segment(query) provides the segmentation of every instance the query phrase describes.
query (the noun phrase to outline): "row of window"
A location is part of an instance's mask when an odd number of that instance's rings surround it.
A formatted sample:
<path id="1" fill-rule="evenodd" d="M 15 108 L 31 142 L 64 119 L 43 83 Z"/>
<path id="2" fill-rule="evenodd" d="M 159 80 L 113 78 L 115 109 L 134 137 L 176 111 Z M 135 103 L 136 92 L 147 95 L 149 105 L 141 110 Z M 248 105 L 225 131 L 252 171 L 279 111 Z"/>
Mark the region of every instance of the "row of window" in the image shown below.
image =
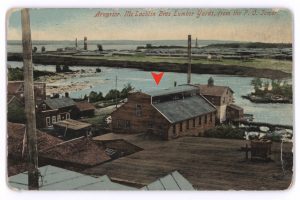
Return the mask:
<path id="1" fill-rule="evenodd" d="M 50 126 L 54 123 L 61 121 L 61 120 L 70 119 L 70 113 L 65 113 L 67 114 L 58 114 L 60 115 L 49 117 L 51 116 L 47 117 L 46 118 L 46 122 L 47 126 Z"/>
<path id="2" fill-rule="evenodd" d="M 209 114 L 208 114 L 204 116 L 204 120 L 202 120 L 202 116 L 197 117 L 197 118 L 193 118 L 192 121 L 192 126 L 193 128 L 196 127 L 196 119 L 198 118 L 198 125 L 200 126 L 203 124 L 201 123 L 207 124 L 208 120 L 210 122 L 212 122 L 213 118 L 213 114 L 211 113 Z M 186 130 L 190 129 L 190 120 L 188 120 L 184 123 L 186 123 Z M 183 130 L 183 122 L 180 122 L 179 125 L 179 131 L 182 132 Z M 175 135 L 176 131 L 176 124 L 174 124 L 173 127 L 173 132 Z"/>

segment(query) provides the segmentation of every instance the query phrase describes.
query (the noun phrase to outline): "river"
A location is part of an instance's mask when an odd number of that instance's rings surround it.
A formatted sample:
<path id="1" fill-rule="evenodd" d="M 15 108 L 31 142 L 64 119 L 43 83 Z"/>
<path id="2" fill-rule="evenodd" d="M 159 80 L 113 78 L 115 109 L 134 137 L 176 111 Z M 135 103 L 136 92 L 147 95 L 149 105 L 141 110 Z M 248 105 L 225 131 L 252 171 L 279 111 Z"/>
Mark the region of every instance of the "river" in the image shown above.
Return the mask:
<path id="1" fill-rule="evenodd" d="M 151 76 L 151 72 L 143 71 L 135 69 L 119 68 L 101 67 L 102 72 L 93 74 L 87 77 L 83 76 L 71 77 L 73 78 L 59 80 L 48 85 L 69 85 L 72 83 L 84 82 L 92 83 L 92 87 L 77 91 L 70 92 L 70 97 L 83 97 L 86 93 L 87 95 L 92 91 L 101 91 L 104 95 L 111 89 L 116 89 L 116 76 L 117 78 L 117 87 L 120 91 L 125 84 L 129 83 L 137 90 L 146 91 L 162 89 L 173 87 L 175 80 L 178 85 L 186 83 L 186 74 L 182 73 L 165 72 L 160 84 L 157 86 Z M 206 84 L 209 77 L 213 77 L 215 85 L 225 85 L 230 87 L 234 92 L 235 104 L 236 104 L 244 108 L 244 112 L 250 114 L 254 114 L 254 121 L 286 125 L 293 125 L 293 104 L 257 104 L 241 98 L 242 95 L 246 95 L 252 91 L 252 87 L 250 84 L 252 77 L 242 77 L 226 75 L 195 74 L 192 74 L 192 83 Z M 55 71 L 55 65 L 35 65 L 35 68 L 40 70 Z M 77 70 L 81 69 L 90 70 L 95 70 L 95 67 L 78 66 L 76 67 L 70 67 L 71 70 Z M 22 62 L 9 62 L 7 63 L 13 67 L 22 67 Z M 290 79 L 289 82 L 293 82 Z"/>

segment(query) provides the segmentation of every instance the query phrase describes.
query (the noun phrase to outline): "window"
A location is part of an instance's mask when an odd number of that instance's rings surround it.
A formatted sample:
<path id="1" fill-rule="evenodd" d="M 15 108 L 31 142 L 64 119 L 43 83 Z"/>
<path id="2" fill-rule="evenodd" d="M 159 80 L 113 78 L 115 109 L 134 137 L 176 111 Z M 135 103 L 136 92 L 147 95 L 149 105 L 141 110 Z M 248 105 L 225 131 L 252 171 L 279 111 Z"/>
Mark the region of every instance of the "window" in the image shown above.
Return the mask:
<path id="1" fill-rule="evenodd" d="M 131 124 L 129 120 L 126 120 L 125 123 L 125 128 L 131 128 Z"/>
<path id="2" fill-rule="evenodd" d="M 176 135 L 176 124 L 174 124 L 173 127 L 173 135 Z"/>
<path id="3" fill-rule="evenodd" d="M 138 104 L 136 106 L 136 116 L 142 116 L 142 106 Z"/>
<path id="4" fill-rule="evenodd" d="M 205 115 L 205 125 L 207 122 L 207 115 Z"/>
<path id="5" fill-rule="evenodd" d="M 70 113 L 66 113 L 66 119 L 70 119 Z"/>
<path id="6" fill-rule="evenodd" d="M 56 123 L 56 116 L 52 116 L 52 123 Z"/>
<path id="7" fill-rule="evenodd" d="M 46 124 L 48 127 L 52 125 L 51 124 L 50 117 L 46 117 Z"/>
<path id="8" fill-rule="evenodd" d="M 58 122 L 61 121 L 61 116 L 59 115 L 61 114 L 57 115 L 57 120 Z"/>
<path id="9" fill-rule="evenodd" d="M 117 128 L 123 128 L 124 126 L 124 120 L 117 120 Z"/>
<path id="10" fill-rule="evenodd" d="M 181 133 L 183 129 L 183 125 L 181 121 L 180 126 L 180 131 Z"/>
<path id="11" fill-rule="evenodd" d="M 198 124 L 201 125 L 202 121 L 202 119 L 200 115 L 199 118 Z"/>
<path id="12" fill-rule="evenodd" d="M 195 127 L 195 121 L 196 121 L 194 117 L 193 119 L 193 127 Z"/>
<path id="13" fill-rule="evenodd" d="M 46 110 L 46 104 L 42 104 L 42 109 L 45 110 Z"/>
<path id="14" fill-rule="evenodd" d="M 187 120 L 186 123 L 186 129 L 189 129 L 189 120 Z"/>
<path id="15" fill-rule="evenodd" d="M 223 103 L 225 103 L 225 99 L 226 100 L 224 96 L 223 98 Z"/>

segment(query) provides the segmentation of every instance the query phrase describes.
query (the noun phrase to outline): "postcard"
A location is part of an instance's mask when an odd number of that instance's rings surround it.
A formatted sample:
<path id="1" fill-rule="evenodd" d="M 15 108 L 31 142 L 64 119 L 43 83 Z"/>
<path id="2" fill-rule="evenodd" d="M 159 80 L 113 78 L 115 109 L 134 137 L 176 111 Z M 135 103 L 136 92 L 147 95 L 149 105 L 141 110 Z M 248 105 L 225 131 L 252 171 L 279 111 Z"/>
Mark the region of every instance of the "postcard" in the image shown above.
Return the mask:
<path id="1" fill-rule="evenodd" d="M 216 190 L 286 190 L 293 184 L 293 159 L 293 23 L 292 14 L 288 9 L 267 8 L 91 8 L 24 8 L 8 10 L 7 18 L 7 185 L 14 190 L 157 190 L 195 190 L 199 191 Z"/>

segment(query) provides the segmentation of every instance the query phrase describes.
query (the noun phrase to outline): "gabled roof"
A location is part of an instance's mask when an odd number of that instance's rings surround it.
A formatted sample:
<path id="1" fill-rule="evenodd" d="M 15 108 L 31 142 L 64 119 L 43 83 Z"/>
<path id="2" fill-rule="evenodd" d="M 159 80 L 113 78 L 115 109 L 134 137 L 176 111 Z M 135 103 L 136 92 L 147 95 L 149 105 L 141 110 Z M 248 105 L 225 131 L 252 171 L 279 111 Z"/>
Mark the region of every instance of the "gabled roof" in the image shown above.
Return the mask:
<path id="1" fill-rule="evenodd" d="M 63 98 L 59 98 L 47 99 L 43 101 L 52 109 L 58 109 L 66 107 L 75 106 L 75 102 L 70 98 L 62 97 Z"/>
<path id="2" fill-rule="evenodd" d="M 23 124 L 7 122 L 8 140 L 8 153 L 10 154 L 14 154 L 20 156 L 22 155 L 23 142 L 25 134 L 25 125 Z M 49 148 L 57 144 L 62 142 L 62 140 L 47 134 L 38 130 L 37 131 L 37 139 L 38 147 L 39 151 Z"/>
<path id="3" fill-rule="evenodd" d="M 195 190 L 190 182 L 183 177 L 178 171 L 174 171 L 166 176 L 157 180 L 142 188 L 142 189 L 147 190 Z"/>
<path id="4" fill-rule="evenodd" d="M 226 86 L 217 86 L 215 85 L 211 86 L 207 85 L 195 84 L 200 88 L 200 92 L 202 95 L 215 96 L 221 96 L 228 90 L 229 90 L 233 93 L 234 93 L 232 89 L 230 87 Z"/>
<path id="5" fill-rule="evenodd" d="M 195 96 L 189 97 L 183 99 L 171 101 L 168 101 L 155 104 L 151 105 L 158 110 L 169 122 L 174 123 L 182 121 L 189 119 L 208 113 L 216 111 L 216 108 L 204 98 L 202 96 L 196 95 Z"/>
<path id="6" fill-rule="evenodd" d="M 39 167 L 39 171 L 42 176 L 39 176 L 39 190 L 135 190 L 136 188 L 131 187 L 112 182 L 109 177 L 105 175 L 97 178 L 79 173 L 72 171 L 56 167 L 50 165 Z M 28 190 L 28 172 L 24 172 L 8 178 L 9 185 L 13 188 L 25 190 Z"/>
<path id="7" fill-rule="evenodd" d="M 19 89 L 23 86 L 23 81 L 9 81 L 7 85 L 7 92 L 8 94 L 13 95 L 17 93 Z"/>
<path id="8" fill-rule="evenodd" d="M 144 93 L 149 95 L 153 97 L 155 96 L 159 96 L 173 94 L 185 92 L 197 90 L 198 92 L 198 87 L 191 85 L 179 85 L 179 86 L 166 89 L 158 90 L 151 91 L 145 92 Z"/>
<path id="9" fill-rule="evenodd" d="M 105 153 L 105 149 L 91 140 L 91 139 L 85 137 L 81 137 L 61 143 L 44 150 L 39 154 L 44 158 L 48 158 L 52 160 L 65 161 L 65 162 L 77 164 L 89 166 L 93 166 L 99 164 L 112 159 Z"/>
<path id="10" fill-rule="evenodd" d="M 83 112 L 82 111 L 94 110 L 96 109 L 94 105 L 88 102 L 77 102 L 75 103 L 76 107 L 80 110 L 79 111 Z"/>

